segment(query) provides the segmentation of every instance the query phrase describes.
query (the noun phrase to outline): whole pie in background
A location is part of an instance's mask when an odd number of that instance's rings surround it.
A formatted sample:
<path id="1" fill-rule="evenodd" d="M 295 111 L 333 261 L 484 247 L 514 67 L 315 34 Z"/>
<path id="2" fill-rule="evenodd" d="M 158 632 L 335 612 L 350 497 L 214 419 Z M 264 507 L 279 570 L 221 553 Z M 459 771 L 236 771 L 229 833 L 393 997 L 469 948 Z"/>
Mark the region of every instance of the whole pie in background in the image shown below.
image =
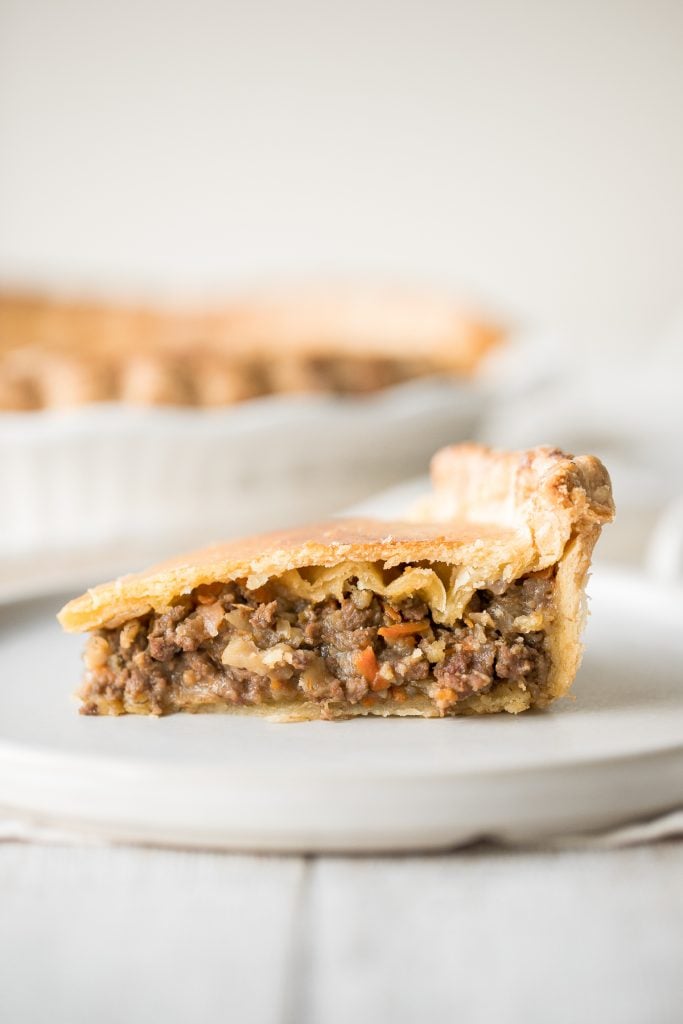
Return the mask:
<path id="1" fill-rule="evenodd" d="M 0 410 L 26 410 L 111 401 L 148 405 L 224 406 L 262 395 L 297 392 L 364 393 L 427 375 L 468 376 L 503 335 L 499 327 L 444 295 L 405 288 L 311 287 L 262 291 L 219 305 L 202 307 L 121 304 L 6 292 L 0 295 Z"/>

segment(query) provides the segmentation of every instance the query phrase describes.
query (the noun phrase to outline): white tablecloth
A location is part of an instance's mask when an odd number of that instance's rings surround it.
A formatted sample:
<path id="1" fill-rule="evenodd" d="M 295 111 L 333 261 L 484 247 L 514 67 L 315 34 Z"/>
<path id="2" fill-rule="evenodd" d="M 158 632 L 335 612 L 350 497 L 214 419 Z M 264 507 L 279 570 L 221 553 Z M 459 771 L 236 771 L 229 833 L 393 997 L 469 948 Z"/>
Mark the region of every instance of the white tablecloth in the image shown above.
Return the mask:
<path id="1" fill-rule="evenodd" d="M 133 1024 L 238 1021 L 242 1024 L 325 1024 L 465 1021 L 469 1024 L 569 1024 L 598 1021 L 602 1024 L 679 1024 L 683 1010 L 683 843 L 668 842 L 613 851 L 511 852 L 479 847 L 445 856 L 369 858 L 273 858 L 135 849 L 0 844 L 0 1019 L 15 1024 Z"/>

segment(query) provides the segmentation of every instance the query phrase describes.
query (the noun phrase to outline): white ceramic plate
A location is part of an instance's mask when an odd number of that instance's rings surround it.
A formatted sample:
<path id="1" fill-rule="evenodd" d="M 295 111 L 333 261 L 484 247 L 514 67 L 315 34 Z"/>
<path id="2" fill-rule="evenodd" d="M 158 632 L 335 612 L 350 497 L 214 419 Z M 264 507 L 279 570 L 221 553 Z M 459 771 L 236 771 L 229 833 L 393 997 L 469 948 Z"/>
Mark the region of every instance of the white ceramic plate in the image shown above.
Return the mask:
<path id="1" fill-rule="evenodd" d="M 79 677 L 81 638 L 63 636 L 53 618 L 58 603 L 49 599 L 0 609 L 0 807 L 20 815 L 116 840 L 263 850 L 378 850 L 445 847 L 484 835 L 518 839 L 609 827 L 669 809 L 683 801 L 683 592 L 601 569 L 593 582 L 587 656 L 574 690 L 576 701 L 565 700 L 548 712 L 477 719 L 421 720 L 380 720 L 282 725 L 232 715 L 176 716 L 165 718 L 83 718 L 70 695 Z"/>

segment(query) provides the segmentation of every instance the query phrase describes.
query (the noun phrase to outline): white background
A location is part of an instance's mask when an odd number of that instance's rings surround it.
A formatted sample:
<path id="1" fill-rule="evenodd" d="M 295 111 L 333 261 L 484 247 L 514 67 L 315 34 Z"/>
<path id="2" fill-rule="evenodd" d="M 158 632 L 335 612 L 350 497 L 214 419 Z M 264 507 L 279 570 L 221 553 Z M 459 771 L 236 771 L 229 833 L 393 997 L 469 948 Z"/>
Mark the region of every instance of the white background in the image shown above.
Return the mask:
<path id="1" fill-rule="evenodd" d="M 659 330 L 679 307 L 683 258 L 683 4 L 670 0 L 419 2 L 200 0 L 185 4 L 155 0 L 0 0 L 0 282 L 133 291 L 216 290 L 265 275 L 369 272 L 444 282 L 491 300 L 513 318 L 557 326 L 590 338 L 641 338 Z"/>

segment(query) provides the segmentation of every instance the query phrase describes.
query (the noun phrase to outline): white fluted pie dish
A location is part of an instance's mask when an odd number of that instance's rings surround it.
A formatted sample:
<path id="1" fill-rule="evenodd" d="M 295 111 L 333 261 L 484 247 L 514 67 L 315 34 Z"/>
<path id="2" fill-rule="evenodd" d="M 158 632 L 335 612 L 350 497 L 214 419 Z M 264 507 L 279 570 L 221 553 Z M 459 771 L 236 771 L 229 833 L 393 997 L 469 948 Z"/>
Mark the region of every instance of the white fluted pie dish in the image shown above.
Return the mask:
<path id="1" fill-rule="evenodd" d="M 6 599 L 72 585 L 158 558 L 185 545 L 190 546 L 328 515 L 397 481 L 424 471 L 430 456 L 439 446 L 475 435 L 485 402 L 474 385 L 434 379 L 404 384 L 367 397 L 293 396 L 255 399 L 227 409 L 138 408 L 116 404 L 93 405 L 72 410 L 0 414 L 0 467 L 4 495 L 0 507 L 0 590 Z"/>

